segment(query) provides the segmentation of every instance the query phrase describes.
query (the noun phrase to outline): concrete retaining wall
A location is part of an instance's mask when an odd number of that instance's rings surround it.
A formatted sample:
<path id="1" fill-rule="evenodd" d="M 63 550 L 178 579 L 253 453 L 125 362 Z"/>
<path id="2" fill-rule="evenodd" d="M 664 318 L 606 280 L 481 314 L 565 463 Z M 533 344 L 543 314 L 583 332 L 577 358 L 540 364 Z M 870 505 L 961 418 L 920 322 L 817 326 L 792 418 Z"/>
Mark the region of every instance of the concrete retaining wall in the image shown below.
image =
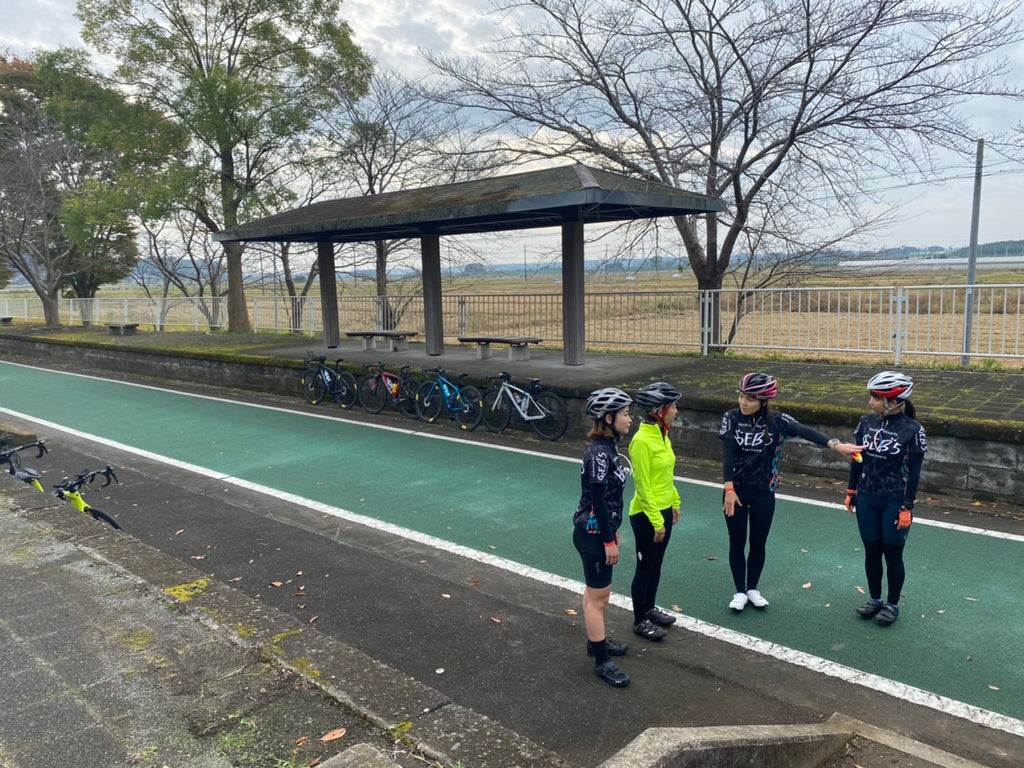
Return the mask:
<path id="1" fill-rule="evenodd" d="M 72 369 L 115 374 L 144 375 L 169 381 L 218 386 L 299 397 L 297 382 L 300 369 L 293 361 L 269 362 L 264 358 L 226 360 L 212 357 L 184 357 L 156 352 L 102 348 L 0 337 L 0 348 L 7 357 L 23 358 Z M 931 493 L 942 493 L 964 498 L 1024 505 L 1024 443 L 965 438 L 970 429 L 957 429 L 955 435 L 929 434 L 929 453 L 923 469 L 919 498 Z M 721 446 L 717 436 L 722 410 L 709 407 L 705 410 L 693 409 L 681 410 L 671 433 L 677 453 L 694 462 L 720 462 Z M 848 467 L 836 454 L 798 440 L 788 442 L 781 467 L 783 479 L 794 472 L 824 477 L 841 484 L 846 482 Z M 568 401 L 571 417 L 567 439 L 583 439 L 588 424 L 583 415 L 585 402 L 576 393 L 555 388 Z M 853 430 L 849 424 L 826 424 L 793 414 L 803 422 L 830 435 L 850 439 Z M 513 426 L 523 427 L 513 419 Z"/>

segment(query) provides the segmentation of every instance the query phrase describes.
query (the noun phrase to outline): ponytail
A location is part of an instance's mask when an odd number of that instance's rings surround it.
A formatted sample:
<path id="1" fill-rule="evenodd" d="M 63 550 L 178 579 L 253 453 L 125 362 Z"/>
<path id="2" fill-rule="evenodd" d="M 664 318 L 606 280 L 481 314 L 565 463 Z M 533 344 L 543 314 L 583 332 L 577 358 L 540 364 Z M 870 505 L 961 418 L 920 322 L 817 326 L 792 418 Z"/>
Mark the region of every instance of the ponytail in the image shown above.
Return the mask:
<path id="1" fill-rule="evenodd" d="M 916 410 L 910 399 L 903 400 L 904 406 L 904 411 L 907 416 L 912 419 L 916 420 Z"/>

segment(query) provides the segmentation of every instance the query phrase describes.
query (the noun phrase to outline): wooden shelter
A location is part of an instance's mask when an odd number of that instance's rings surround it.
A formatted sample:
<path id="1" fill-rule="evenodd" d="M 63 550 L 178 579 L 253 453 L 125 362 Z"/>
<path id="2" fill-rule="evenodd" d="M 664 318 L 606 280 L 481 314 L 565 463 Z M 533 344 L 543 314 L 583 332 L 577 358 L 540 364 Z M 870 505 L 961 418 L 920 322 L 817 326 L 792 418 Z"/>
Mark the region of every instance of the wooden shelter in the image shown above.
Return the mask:
<path id="1" fill-rule="evenodd" d="M 442 236 L 549 227 L 561 227 L 564 364 L 579 365 L 585 363 L 584 288 L 584 228 L 586 224 L 668 216 L 724 212 L 726 205 L 719 199 L 578 164 L 458 183 L 320 202 L 223 230 L 212 237 L 216 241 L 308 242 L 317 244 L 325 343 L 336 348 L 339 338 L 334 243 L 419 238 L 421 245 L 426 354 L 441 355 L 444 351 L 441 294 L 440 240 Z"/>

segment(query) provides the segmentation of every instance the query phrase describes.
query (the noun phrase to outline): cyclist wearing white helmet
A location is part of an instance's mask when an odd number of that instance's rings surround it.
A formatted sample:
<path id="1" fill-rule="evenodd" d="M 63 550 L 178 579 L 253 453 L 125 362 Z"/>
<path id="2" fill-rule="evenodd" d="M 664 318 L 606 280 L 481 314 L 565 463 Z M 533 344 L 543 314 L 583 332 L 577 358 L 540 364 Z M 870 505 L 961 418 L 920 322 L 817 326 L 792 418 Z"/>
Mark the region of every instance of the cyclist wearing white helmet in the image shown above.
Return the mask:
<path id="1" fill-rule="evenodd" d="M 633 472 L 635 492 L 629 507 L 629 519 L 636 543 L 636 567 L 631 589 L 634 617 L 634 633 L 649 640 L 661 640 L 667 634 L 664 628 L 675 624 L 676 618 L 656 607 L 656 598 L 664 557 L 674 525 L 678 523 L 680 514 L 680 496 L 674 484 L 675 455 L 668 433 L 677 413 L 676 403 L 682 395 L 666 381 L 644 385 L 636 394 L 636 401 L 644 417 L 629 444 L 629 454 Z"/>
<path id="2" fill-rule="evenodd" d="M 723 474 L 724 484 L 723 507 L 729 538 L 729 563 L 736 590 L 728 607 L 738 613 L 749 603 L 760 610 L 770 605 L 758 589 L 766 557 L 766 542 L 770 532 L 775 510 L 775 492 L 779 483 L 778 464 L 786 437 L 797 437 L 833 450 L 848 459 L 864 446 L 844 443 L 802 424 L 787 414 L 771 411 L 769 402 L 778 392 L 776 378 L 764 373 L 750 373 L 741 378 L 737 408 L 724 413 L 719 432 L 723 447 Z M 746 548 L 749 528 L 749 554 Z"/>
<path id="3" fill-rule="evenodd" d="M 628 411 L 633 399 L 619 388 L 604 388 L 592 392 L 587 400 L 586 415 L 594 421 L 582 462 L 580 501 L 573 519 L 573 542 L 581 557 L 584 573 L 583 613 L 587 639 L 587 654 L 595 659 L 594 671 L 597 676 L 614 687 L 626 687 L 631 679 L 617 667 L 611 656 L 624 656 L 628 650 L 627 645 L 606 637 L 604 612 L 610 598 L 613 566 L 619 561 L 618 530 L 622 522 L 623 494 L 626 472 L 616 446 L 616 440 L 628 433 L 632 422 Z"/>
<path id="4" fill-rule="evenodd" d="M 916 411 L 909 399 L 914 385 L 910 377 L 896 371 L 884 371 L 872 377 L 867 384 L 871 413 L 861 417 L 855 432 L 855 440 L 865 446 L 860 461 L 852 463 L 845 505 L 851 514 L 856 514 L 859 531 L 864 545 L 866 575 L 871 599 L 856 611 L 863 618 L 876 620 L 881 626 L 888 626 L 896 621 L 899 611 L 898 605 L 905 578 L 903 552 L 912 521 L 912 512 L 927 444 L 924 429 L 915 419 Z M 883 572 L 887 578 L 887 593 L 885 603 L 881 598 Z"/>

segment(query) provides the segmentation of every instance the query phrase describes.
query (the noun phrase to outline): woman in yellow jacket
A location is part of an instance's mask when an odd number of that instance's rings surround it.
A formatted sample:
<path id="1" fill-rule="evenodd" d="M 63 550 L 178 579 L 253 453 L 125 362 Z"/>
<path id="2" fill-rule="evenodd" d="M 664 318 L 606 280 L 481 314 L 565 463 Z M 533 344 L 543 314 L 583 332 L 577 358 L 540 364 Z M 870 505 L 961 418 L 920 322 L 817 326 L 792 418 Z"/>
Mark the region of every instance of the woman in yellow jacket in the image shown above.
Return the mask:
<path id="1" fill-rule="evenodd" d="M 629 517 L 636 544 L 636 567 L 631 590 L 634 614 L 634 633 L 647 639 L 661 641 L 667 634 L 664 628 L 675 623 L 676 617 L 656 608 L 656 598 L 664 557 L 674 525 L 678 523 L 680 514 L 680 498 L 674 483 L 675 456 L 668 433 L 677 413 L 676 403 L 682 395 L 666 382 L 657 382 L 645 386 L 638 391 L 635 399 L 643 414 L 643 419 L 628 448 L 633 473 L 635 492 L 629 507 Z"/>

